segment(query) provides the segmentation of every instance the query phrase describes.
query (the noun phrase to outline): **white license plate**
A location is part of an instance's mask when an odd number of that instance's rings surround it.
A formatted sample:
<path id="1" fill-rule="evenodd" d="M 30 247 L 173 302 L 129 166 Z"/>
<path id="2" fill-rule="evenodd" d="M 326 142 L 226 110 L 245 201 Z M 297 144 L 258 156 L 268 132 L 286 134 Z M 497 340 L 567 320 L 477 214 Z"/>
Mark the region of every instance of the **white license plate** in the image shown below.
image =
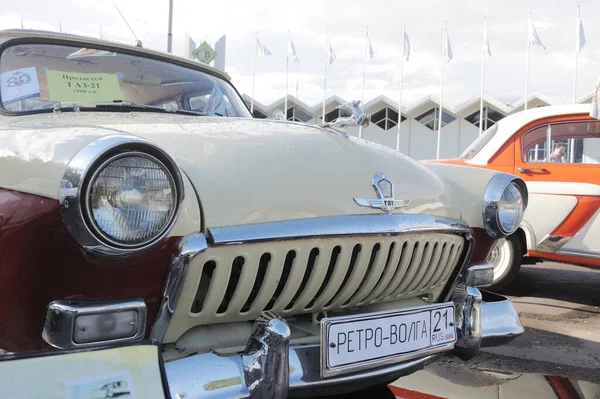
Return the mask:
<path id="1" fill-rule="evenodd" d="M 389 311 L 370 314 L 326 318 L 321 321 L 321 333 L 322 377 L 328 377 L 381 366 L 392 363 L 424 356 L 453 348 L 456 338 L 456 333 L 453 304 L 451 302 L 399 311 Z"/>

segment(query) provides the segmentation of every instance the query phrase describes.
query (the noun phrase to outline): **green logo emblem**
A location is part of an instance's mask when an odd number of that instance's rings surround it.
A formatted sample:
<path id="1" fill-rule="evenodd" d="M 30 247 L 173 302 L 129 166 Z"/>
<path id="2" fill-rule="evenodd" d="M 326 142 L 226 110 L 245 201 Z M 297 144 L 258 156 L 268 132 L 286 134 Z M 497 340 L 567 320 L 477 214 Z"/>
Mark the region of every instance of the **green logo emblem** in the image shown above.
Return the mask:
<path id="1" fill-rule="evenodd" d="M 203 43 L 192 52 L 193 57 L 199 61 L 208 64 L 215 58 L 217 54 L 205 40 Z"/>

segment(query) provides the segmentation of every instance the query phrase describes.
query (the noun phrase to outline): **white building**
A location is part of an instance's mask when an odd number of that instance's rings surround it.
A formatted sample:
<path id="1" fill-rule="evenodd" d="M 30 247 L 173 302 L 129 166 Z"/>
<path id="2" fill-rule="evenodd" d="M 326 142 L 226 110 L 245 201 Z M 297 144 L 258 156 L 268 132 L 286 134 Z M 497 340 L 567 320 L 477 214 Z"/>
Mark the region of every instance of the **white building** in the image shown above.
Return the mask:
<path id="1" fill-rule="evenodd" d="M 402 114 L 400 141 L 400 151 L 418 160 L 436 159 L 437 131 L 439 112 L 439 101 L 432 96 L 428 96 L 409 107 L 403 107 Z M 440 151 L 440 158 L 453 158 L 461 154 L 479 134 L 480 98 L 475 98 L 456 107 L 444 106 L 443 110 Z M 365 113 L 371 115 L 371 124 L 363 130 L 363 138 L 395 149 L 398 129 L 398 103 L 382 95 L 366 103 L 362 108 Z M 293 96 L 288 96 L 287 119 L 314 124 L 322 123 L 322 113 L 323 103 L 309 106 Z M 509 106 L 489 98 L 484 98 L 484 130 L 490 127 L 504 117 L 524 109 L 524 102 Z M 270 118 L 275 110 L 284 108 L 284 97 L 269 105 L 264 105 L 254 100 L 254 116 L 260 118 Z M 337 106 L 349 102 L 337 96 L 332 96 L 325 101 L 326 122 L 332 121 L 341 115 Z M 528 108 L 552 105 L 543 95 L 534 95 L 529 99 Z M 358 136 L 358 128 L 348 128 L 347 134 Z M 581 100 L 580 103 L 591 103 L 591 94 Z M 250 105 L 250 97 L 244 94 L 243 99 Z"/>

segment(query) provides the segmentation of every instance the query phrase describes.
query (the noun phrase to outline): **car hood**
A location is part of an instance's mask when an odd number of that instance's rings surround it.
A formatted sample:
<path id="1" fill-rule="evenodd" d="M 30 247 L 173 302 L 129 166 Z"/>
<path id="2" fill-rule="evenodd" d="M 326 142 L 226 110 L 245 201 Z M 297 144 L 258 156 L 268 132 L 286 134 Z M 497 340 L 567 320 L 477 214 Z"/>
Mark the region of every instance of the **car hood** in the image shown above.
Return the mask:
<path id="1" fill-rule="evenodd" d="M 301 124 L 280 121 L 237 118 L 195 117 L 180 115 L 141 113 L 79 113 L 42 114 L 3 118 L 0 122 L 0 170 L 7 171 L 0 174 L 0 186 L 58 199 L 58 189 L 67 165 L 76 153 L 88 144 L 101 137 L 118 134 L 129 134 L 144 138 L 165 149 L 176 161 L 193 186 L 199 199 L 206 227 L 221 226 L 336 215 L 379 213 L 383 211 L 357 206 L 354 197 L 378 198 L 370 182 L 377 172 L 382 172 L 395 183 L 395 198 L 410 200 L 408 206 L 392 211 L 396 213 L 425 213 L 459 218 L 461 213 L 456 198 L 444 180 L 423 165 L 389 148 L 347 136 L 341 133 Z"/>

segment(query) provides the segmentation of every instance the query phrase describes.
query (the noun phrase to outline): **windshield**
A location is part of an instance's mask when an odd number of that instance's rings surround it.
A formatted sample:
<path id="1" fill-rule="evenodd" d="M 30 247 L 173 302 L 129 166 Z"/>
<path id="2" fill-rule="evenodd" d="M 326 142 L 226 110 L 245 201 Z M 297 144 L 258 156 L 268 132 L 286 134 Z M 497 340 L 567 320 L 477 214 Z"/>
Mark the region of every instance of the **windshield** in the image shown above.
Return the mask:
<path id="1" fill-rule="evenodd" d="M 62 106 L 77 105 L 82 111 L 97 108 L 101 110 L 118 110 L 118 105 L 159 107 L 170 112 L 185 111 L 208 115 L 236 117 L 251 117 L 241 98 L 229 83 L 218 77 L 190 68 L 151 58 L 143 54 L 134 55 L 99 49 L 50 44 L 26 44 L 6 47 L 0 56 L 0 94 L 2 105 L 7 111 L 18 113 L 52 109 L 58 105 Z"/>
<path id="2" fill-rule="evenodd" d="M 492 138 L 496 133 L 498 129 L 498 124 L 501 122 L 496 122 L 493 126 L 489 128 L 470 145 L 460 156 L 461 159 L 468 160 L 472 159 Z"/>

